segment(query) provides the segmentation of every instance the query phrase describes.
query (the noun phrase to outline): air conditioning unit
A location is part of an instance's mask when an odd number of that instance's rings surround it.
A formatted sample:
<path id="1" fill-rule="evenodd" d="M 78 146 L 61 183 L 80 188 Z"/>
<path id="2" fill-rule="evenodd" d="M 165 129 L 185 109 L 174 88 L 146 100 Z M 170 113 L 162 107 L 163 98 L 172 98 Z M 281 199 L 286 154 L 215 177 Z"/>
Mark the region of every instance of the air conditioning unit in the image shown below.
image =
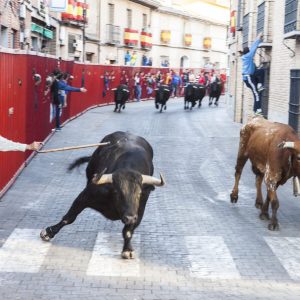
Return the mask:
<path id="1" fill-rule="evenodd" d="M 21 19 L 25 19 L 26 17 L 26 8 L 25 4 L 21 4 L 20 7 L 19 16 Z"/>
<path id="2" fill-rule="evenodd" d="M 82 40 L 77 40 L 73 43 L 73 47 L 74 47 L 76 51 L 78 51 L 82 52 L 83 48 L 83 44 Z"/>

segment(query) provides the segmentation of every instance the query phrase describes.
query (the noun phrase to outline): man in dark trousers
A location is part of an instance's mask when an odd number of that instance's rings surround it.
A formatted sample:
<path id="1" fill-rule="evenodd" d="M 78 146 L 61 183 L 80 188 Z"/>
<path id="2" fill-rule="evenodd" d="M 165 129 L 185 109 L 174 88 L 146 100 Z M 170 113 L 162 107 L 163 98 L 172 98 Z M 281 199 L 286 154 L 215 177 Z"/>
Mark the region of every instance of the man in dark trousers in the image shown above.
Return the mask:
<path id="1" fill-rule="evenodd" d="M 260 91 L 264 90 L 263 83 L 263 69 L 257 69 L 257 68 L 253 60 L 255 54 L 258 47 L 262 40 L 263 34 L 259 33 L 255 41 L 252 45 L 250 49 L 246 46 L 243 50 L 242 61 L 243 67 L 242 65 L 242 70 L 243 80 L 247 87 L 251 89 L 254 97 L 254 105 L 253 109 L 256 114 L 262 114 L 261 103 L 261 98 Z"/>

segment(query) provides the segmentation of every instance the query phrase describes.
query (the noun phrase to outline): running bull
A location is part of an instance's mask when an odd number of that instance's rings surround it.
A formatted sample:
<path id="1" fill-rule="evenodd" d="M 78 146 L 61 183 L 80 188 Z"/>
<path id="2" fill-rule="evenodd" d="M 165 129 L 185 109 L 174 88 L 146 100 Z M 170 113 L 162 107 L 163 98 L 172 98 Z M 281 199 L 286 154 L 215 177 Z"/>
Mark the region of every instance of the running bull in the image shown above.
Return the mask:
<path id="1" fill-rule="evenodd" d="M 190 83 L 185 87 L 184 98 L 184 109 L 186 109 L 190 108 L 191 111 L 194 106 L 195 106 L 197 101 L 199 100 L 198 108 L 199 107 L 200 107 L 202 103 L 203 98 L 204 98 L 206 93 L 206 89 L 204 85 L 199 84 L 195 83 Z M 188 104 L 191 103 L 191 106 Z"/>
<path id="2" fill-rule="evenodd" d="M 86 208 L 91 208 L 99 212 L 107 218 L 111 220 L 120 220 L 125 224 L 122 232 L 124 243 L 122 254 L 122 258 L 134 258 L 134 252 L 131 241 L 134 231 L 141 222 L 150 192 L 153 191 L 155 186 L 163 186 L 165 182 L 161 174 L 159 179 L 152 176 L 154 171 L 153 162 L 153 150 L 151 146 L 144 138 L 125 132 L 115 132 L 103 138 L 102 142 L 110 142 L 110 146 L 102 147 L 98 147 L 92 155 L 87 157 L 82 157 L 74 161 L 69 167 L 70 170 L 83 163 L 88 162 L 86 170 L 87 184 L 83 191 L 77 197 L 69 210 L 59 223 L 48 227 L 40 232 L 40 236 L 45 241 L 49 241 L 66 225 L 73 223 L 78 215 Z"/>
<path id="3" fill-rule="evenodd" d="M 294 195 L 297 196 L 300 191 L 299 181 L 298 176 L 300 176 L 300 141 L 295 131 L 290 126 L 275 122 L 271 122 L 265 119 L 261 116 L 256 116 L 243 127 L 240 132 L 240 141 L 235 174 L 235 183 L 231 195 L 231 202 L 236 203 L 238 199 L 238 188 L 239 182 L 243 168 L 247 160 L 250 159 L 253 171 L 256 176 L 256 198 L 255 207 L 261 209 L 260 218 L 269 220 L 269 203 L 271 203 L 272 213 L 271 219 L 267 229 L 276 231 L 279 227 L 277 217 L 277 211 L 279 207 L 279 202 L 277 196 L 277 188 L 281 185 L 285 184 L 288 179 L 293 177 L 294 183 Z M 267 196 L 265 202 L 263 202 L 262 190 L 261 187 L 264 179 L 267 189 Z"/>
<path id="4" fill-rule="evenodd" d="M 156 89 L 155 98 L 155 105 L 156 109 L 159 109 L 159 104 L 161 104 L 160 112 L 162 112 L 162 109 L 166 110 L 167 107 L 166 104 L 169 99 L 171 94 L 171 90 L 169 86 L 167 85 L 161 85 Z"/>
<path id="5" fill-rule="evenodd" d="M 114 90 L 114 95 L 115 107 L 114 112 L 119 111 L 117 112 L 121 112 L 121 108 L 124 109 L 125 109 L 125 105 L 126 101 L 128 101 L 130 94 L 130 92 L 128 86 L 124 84 L 122 84 L 117 87 L 117 88 L 111 90 Z"/>

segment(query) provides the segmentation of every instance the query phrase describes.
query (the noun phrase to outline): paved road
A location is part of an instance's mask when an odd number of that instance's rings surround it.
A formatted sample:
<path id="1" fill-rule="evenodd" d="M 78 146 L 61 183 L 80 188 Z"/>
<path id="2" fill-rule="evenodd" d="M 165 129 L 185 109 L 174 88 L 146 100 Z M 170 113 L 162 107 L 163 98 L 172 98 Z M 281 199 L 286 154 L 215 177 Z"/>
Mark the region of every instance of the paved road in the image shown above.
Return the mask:
<path id="1" fill-rule="evenodd" d="M 112 106 L 94 109 L 66 125 L 61 132 L 56 132 L 44 148 L 53 148 L 81 144 L 95 143 L 107 134 L 117 130 L 127 130 L 145 137 L 153 145 L 155 157 L 155 176 L 162 172 L 165 176 L 168 186 L 157 189 L 151 194 L 143 220 L 132 240 L 138 257 L 134 260 L 123 260 L 119 257 L 122 246 L 121 222 L 111 222 L 92 210 L 86 209 L 72 225 L 65 227 L 49 244 L 38 239 L 40 230 L 59 221 L 85 184 L 85 167 L 71 173 L 66 172 L 67 166 L 77 157 L 90 154 L 93 150 L 88 149 L 37 155 L 22 173 L 14 185 L 0 202 L 0 283 L 1 299 L 69 299 L 150 300 L 251 299 L 300 299 L 300 200 L 292 197 L 292 186 L 290 181 L 279 192 L 280 206 L 278 215 L 281 228 L 278 232 L 267 231 L 267 222 L 259 220 L 258 211 L 254 206 L 255 195 L 254 178 L 247 163 L 241 182 L 239 202 L 235 205 L 230 204 L 229 195 L 232 187 L 240 124 L 233 123 L 228 116 L 224 99 L 219 107 L 208 108 L 206 100 L 202 108 L 184 112 L 182 99 L 170 100 L 167 111 L 160 114 L 154 108 L 153 102 L 130 103 L 121 114 L 112 112 Z"/>

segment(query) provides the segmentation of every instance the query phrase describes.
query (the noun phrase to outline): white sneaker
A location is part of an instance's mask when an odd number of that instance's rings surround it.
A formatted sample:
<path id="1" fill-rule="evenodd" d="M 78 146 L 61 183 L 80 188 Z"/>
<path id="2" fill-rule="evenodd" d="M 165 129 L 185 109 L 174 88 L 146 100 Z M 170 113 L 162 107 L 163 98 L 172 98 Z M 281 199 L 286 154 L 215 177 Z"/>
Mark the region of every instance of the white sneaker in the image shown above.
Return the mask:
<path id="1" fill-rule="evenodd" d="M 265 89 L 263 85 L 260 83 L 259 84 L 258 82 L 257 87 L 258 92 L 260 92 L 264 90 Z"/>

